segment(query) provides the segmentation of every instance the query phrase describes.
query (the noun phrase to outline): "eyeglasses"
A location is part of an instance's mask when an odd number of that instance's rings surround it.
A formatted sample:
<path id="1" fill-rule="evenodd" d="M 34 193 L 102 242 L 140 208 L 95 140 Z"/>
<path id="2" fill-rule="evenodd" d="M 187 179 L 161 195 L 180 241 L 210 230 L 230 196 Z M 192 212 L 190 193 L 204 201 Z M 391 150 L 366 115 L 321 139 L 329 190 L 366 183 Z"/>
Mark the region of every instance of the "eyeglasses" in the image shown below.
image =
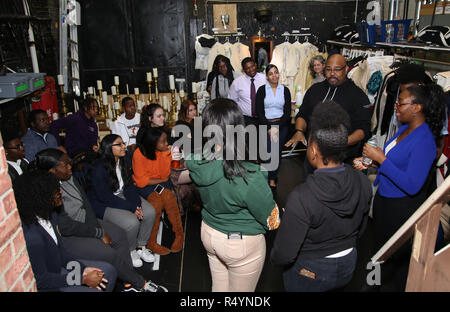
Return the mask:
<path id="1" fill-rule="evenodd" d="M 119 142 L 121 143 L 112 144 L 112 146 L 125 146 L 127 145 L 123 142 Z"/>
<path id="2" fill-rule="evenodd" d="M 5 147 L 5 149 L 12 149 L 19 150 L 23 148 L 24 148 L 24 147 L 23 143 L 21 143 L 19 144 L 14 147 Z"/>
<path id="3" fill-rule="evenodd" d="M 395 107 L 399 107 L 407 105 L 410 105 L 414 103 L 409 103 L 399 104 L 399 101 L 397 100 L 394 105 Z"/>
<path id="4" fill-rule="evenodd" d="M 341 67 L 333 68 L 327 67 L 326 66 L 325 71 L 330 73 L 332 72 L 337 73 L 342 71 L 346 68 L 345 67 Z"/>

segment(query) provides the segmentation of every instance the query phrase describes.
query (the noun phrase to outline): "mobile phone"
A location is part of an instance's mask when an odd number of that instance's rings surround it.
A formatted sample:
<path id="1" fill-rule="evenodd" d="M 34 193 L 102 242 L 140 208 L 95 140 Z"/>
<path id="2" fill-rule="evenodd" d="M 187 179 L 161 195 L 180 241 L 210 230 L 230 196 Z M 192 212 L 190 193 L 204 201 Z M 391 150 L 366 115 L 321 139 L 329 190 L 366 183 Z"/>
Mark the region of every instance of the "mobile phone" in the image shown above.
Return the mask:
<path id="1" fill-rule="evenodd" d="M 161 194 L 163 192 L 164 188 L 162 185 L 158 184 L 157 185 L 154 190 L 156 192 L 159 194 Z"/>

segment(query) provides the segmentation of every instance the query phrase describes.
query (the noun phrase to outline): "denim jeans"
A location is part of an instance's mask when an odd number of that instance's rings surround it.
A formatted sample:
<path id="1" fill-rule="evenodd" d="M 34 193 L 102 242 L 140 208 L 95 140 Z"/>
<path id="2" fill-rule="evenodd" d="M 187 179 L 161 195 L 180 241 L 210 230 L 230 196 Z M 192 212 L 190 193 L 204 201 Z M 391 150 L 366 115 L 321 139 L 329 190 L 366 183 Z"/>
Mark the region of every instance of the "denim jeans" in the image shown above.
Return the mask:
<path id="1" fill-rule="evenodd" d="M 357 260 L 357 252 L 355 247 L 348 255 L 337 258 L 323 258 L 307 260 L 297 260 L 294 265 L 284 272 L 283 276 L 284 280 L 284 284 L 286 291 L 295 292 L 321 292 L 343 287 L 351 281 Z M 306 271 L 308 271 L 314 274 L 311 274 Z"/>

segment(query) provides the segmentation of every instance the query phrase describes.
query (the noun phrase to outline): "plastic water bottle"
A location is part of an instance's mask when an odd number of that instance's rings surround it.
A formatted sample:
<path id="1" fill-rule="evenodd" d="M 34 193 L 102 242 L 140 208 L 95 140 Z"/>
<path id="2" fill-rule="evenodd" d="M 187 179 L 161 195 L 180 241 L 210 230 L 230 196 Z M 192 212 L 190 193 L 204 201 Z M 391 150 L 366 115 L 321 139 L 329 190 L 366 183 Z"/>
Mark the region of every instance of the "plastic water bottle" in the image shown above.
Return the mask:
<path id="1" fill-rule="evenodd" d="M 367 142 L 368 145 L 375 147 L 377 147 L 377 139 L 375 135 L 373 135 Z M 372 164 L 372 159 L 371 159 L 367 157 L 363 156 L 362 159 L 362 163 L 366 166 L 368 166 Z"/>
<path id="2" fill-rule="evenodd" d="M 180 167 L 180 163 L 181 155 L 180 150 L 178 146 L 174 146 L 172 152 L 172 156 L 171 167 L 177 169 L 181 168 Z"/>
<path id="3" fill-rule="evenodd" d="M 303 99 L 303 95 L 301 91 L 301 86 L 297 86 L 296 99 L 296 107 L 298 108 L 302 105 Z"/>
<path id="4" fill-rule="evenodd" d="M 390 43 L 393 42 L 394 36 L 394 25 L 390 24 L 387 24 L 386 27 L 386 43 Z"/>

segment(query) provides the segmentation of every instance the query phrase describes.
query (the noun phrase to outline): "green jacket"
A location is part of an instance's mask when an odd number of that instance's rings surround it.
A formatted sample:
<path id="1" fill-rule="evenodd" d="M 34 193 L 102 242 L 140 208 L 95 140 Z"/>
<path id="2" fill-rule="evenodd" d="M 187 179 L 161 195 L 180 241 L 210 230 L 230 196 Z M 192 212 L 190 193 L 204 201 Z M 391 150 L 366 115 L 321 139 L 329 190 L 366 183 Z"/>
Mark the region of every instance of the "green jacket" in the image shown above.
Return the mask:
<path id="1" fill-rule="evenodd" d="M 275 205 L 270 187 L 268 186 L 267 173 L 261 171 L 259 165 L 247 162 L 243 163 L 246 169 L 253 171 L 246 174 L 246 181 L 242 178 L 236 177 L 230 180 L 225 177 L 221 160 L 208 161 L 206 160 L 187 160 L 186 163 L 192 179 L 196 185 L 201 196 L 204 208 L 202 211 L 202 218 L 204 222 L 213 228 L 223 233 L 234 232 L 240 232 L 244 235 L 254 235 L 265 233 L 268 229 L 267 220 Z"/>

